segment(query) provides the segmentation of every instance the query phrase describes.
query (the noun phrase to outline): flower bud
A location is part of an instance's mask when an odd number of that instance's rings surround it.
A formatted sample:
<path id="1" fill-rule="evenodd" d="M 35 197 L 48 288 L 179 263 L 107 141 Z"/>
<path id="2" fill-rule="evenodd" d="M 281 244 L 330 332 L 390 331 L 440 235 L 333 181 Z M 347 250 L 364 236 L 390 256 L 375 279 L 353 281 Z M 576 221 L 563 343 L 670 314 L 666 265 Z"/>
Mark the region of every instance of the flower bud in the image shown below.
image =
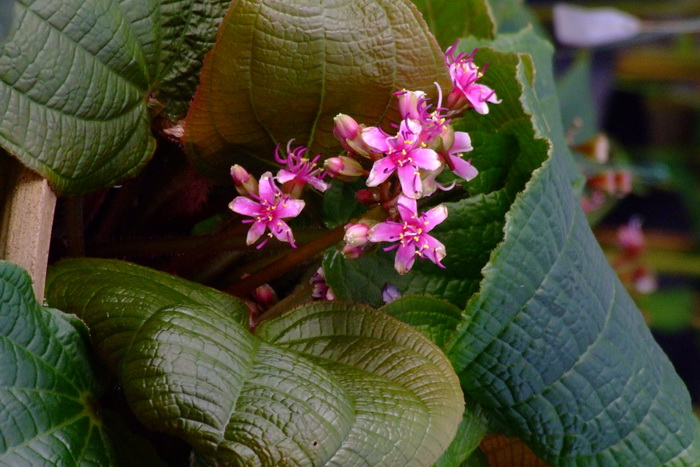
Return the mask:
<path id="1" fill-rule="evenodd" d="M 396 93 L 399 112 L 402 119 L 408 118 L 415 119 L 419 119 L 423 116 L 426 96 L 425 92 L 419 91 L 411 91 L 403 90 Z"/>
<path id="2" fill-rule="evenodd" d="M 237 164 L 231 167 L 231 175 L 235 184 L 236 190 L 241 196 L 258 195 L 258 181 L 253 177 L 240 165 Z"/>
<path id="3" fill-rule="evenodd" d="M 354 246 L 345 244 L 341 250 L 341 253 L 345 259 L 355 259 L 360 257 L 364 251 L 364 248 L 360 246 Z"/>
<path id="4" fill-rule="evenodd" d="M 360 125 L 350 116 L 343 114 L 338 114 L 334 119 L 334 125 L 333 132 L 340 142 L 343 147 L 350 152 L 358 154 L 367 158 L 372 149 L 364 142 L 361 135 L 364 128 Z"/>
<path id="5" fill-rule="evenodd" d="M 354 139 L 362 127 L 350 116 L 343 114 L 338 114 L 334 119 L 334 124 L 333 133 L 339 140 L 343 141 L 347 139 Z"/>
<path id="6" fill-rule="evenodd" d="M 354 224 L 347 224 L 345 232 L 344 240 L 346 244 L 351 246 L 356 247 L 362 246 L 368 243 L 368 234 L 370 227 L 367 223 L 362 222 Z"/>
<path id="7" fill-rule="evenodd" d="M 381 198 L 378 188 L 369 188 L 367 189 L 361 189 L 356 192 L 355 195 L 357 201 L 365 205 L 370 205 L 375 204 L 380 202 Z"/>
<path id="8" fill-rule="evenodd" d="M 345 156 L 340 156 L 327 159 L 324 164 L 324 167 L 326 171 L 331 177 L 336 178 L 342 181 L 349 182 L 353 181 L 364 175 L 365 172 L 359 162 L 352 158 Z"/>
<path id="9" fill-rule="evenodd" d="M 386 283 L 382 291 L 382 298 L 385 304 L 391 303 L 402 296 L 398 288 L 392 284 Z"/>
<path id="10" fill-rule="evenodd" d="M 272 287 L 267 284 L 263 284 L 254 290 L 252 294 L 255 301 L 259 308 L 266 310 L 268 309 L 279 301 L 278 297 L 275 291 Z"/>

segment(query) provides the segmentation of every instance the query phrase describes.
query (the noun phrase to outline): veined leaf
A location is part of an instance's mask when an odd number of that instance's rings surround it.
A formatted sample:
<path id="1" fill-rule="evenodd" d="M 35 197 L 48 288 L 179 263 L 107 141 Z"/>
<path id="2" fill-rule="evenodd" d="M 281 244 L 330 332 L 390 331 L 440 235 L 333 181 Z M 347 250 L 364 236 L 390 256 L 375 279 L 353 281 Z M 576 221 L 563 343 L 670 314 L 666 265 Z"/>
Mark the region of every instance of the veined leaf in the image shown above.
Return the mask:
<path id="1" fill-rule="evenodd" d="M 221 26 L 215 47 L 206 57 L 200 83 L 187 120 L 185 138 L 189 154 L 201 169 L 215 177 L 225 177 L 233 163 L 240 163 L 250 169 L 263 170 L 271 163 L 274 145 L 291 139 L 329 157 L 342 148 L 332 134 L 333 118 L 339 113 L 344 113 L 367 125 L 385 124 L 398 118 L 392 93 L 403 88 L 424 90 L 436 95 L 434 82 L 449 83 L 441 52 L 417 10 L 408 0 L 337 0 L 323 2 L 319 0 L 283 1 L 238 0 L 232 5 Z"/>
<path id="2" fill-rule="evenodd" d="M 228 295 L 157 272 L 118 261 L 70 260 L 52 267 L 47 285 L 49 302 L 78 313 L 89 325 L 97 350 L 121 379 L 127 399 L 139 419 L 150 428 L 181 436 L 210 459 L 237 465 L 380 465 L 385 464 L 428 465 L 436 461 L 455 435 L 464 405 L 459 383 L 449 361 L 436 345 L 407 325 L 380 312 L 360 305 L 327 302 L 306 305 L 258 326 L 255 337 L 247 332 L 247 310 L 242 303 Z"/>
<path id="3" fill-rule="evenodd" d="M 0 145 L 20 159 L 22 163 L 46 177 L 57 191 L 68 194 L 83 193 L 108 186 L 135 174 L 149 159 L 155 147 L 150 128 L 152 99 L 159 99 L 166 104 L 166 112 L 173 118 L 183 113 L 193 91 L 195 77 L 201 58 L 213 39 L 215 29 L 226 5 L 226 1 L 188 0 L 67 0 L 58 2 L 46 0 L 15 0 L 14 7 L 15 24 L 5 42 L 0 43 L 0 140 Z"/>
<path id="4" fill-rule="evenodd" d="M 19 267 L 0 260 L 0 464 L 5 465 L 86 465 L 115 465 L 121 461 L 134 465 L 161 465 L 144 441 L 129 437 L 126 430 L 113 430 L 114 425 L 120 423 L 110 415 L 107 423 L 96 413 L 97 385 L 85 344 L 87 333 L 84 323 L 73 316 L 51 308 L 43 308 L 36 302 L 29 275 Z M 131 453 L 138 453 L 130 459 L 128 452 L 119 452 L 114 447 L 128 445 Z"/>
<path id="5" fill-rule="evenodd" d="M 466 397 L 478 400 L 490 419 L 527 442 L 536 454 L 554 465 L 697 465 L 700 460 L 700 426 L 691 411 L 689 394 L 667 358 L 655 343 L 638 310 L 605 259 L 580 208 L 578 176 L 565 143 L 551 72 L 551 47 L 528 29 L 516 34 L 499 36 L 490 46 L 507 51 L 529 51 L 530 55 L 505 53 L 482 48 L 476 57 L 490 64 L 484 79 L 504 100 L 487 115 L 465 119 L 460 129 L 514 137 L 519 151 L 507 162 L 510 168 L 502 186 L 494 185 L 491 192 L 447 204 L 455 224 L 444 223 L 433 233 L 447 245 L 446 271 L 429 264 L 421 267 L 414 278 L 385 274 L 385 278 L 405 292 L 440 296 L 461 307 L 469 299 L 460 322 L 452 335 L 440 327 L 449 357 L 458 372 Z M 372 303 L 377 300 L 378 276 L 391 269 L 391 258 L 381 254 L 358 261 L 341 261 L 335 253 L 326 259 L 326 276 L 338 296 Z M 502 193 L 500 232 L 488 245 L 475 213 L 465 218 L 468 208 L 498 218 L 493 206 L 485 201 Z M 472 255 L 472 244 L 491 252 L 485 262 Z M 463 52 L 485 43 L 471 39 L 461 44 Z M 481 276 L 474 276 L 468 262 L 475 261 Z M 472 295 L 463 283 L 477 283 Z"/>

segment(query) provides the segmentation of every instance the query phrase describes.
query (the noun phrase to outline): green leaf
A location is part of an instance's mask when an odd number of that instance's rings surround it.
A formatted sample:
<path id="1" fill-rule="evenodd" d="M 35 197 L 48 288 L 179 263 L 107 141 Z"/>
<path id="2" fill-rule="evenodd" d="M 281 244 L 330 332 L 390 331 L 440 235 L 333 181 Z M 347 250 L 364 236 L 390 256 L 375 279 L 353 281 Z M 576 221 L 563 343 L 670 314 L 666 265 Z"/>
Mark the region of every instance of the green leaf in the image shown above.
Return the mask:
<path id="1" fill-rule="evenodd" d="M 471 36 L 487 39 L 493 39 L 495 35 L 495 26 L 492 18 L 491 5 L 485 1 L 472 1 L 462 2 L 450 0 L 413 0 L 413 2 L 422 13 L 430 29 L 435 35 L 442 48 L 445 49 L 457 40 L 464 37 Z"/>
<path id="2" fill-rule="evenodd" d="M 448 219 L 460 219 L 454 224 L 444 223 L 433 233 L 447 245 L 446 270 L 439 270 L 430 263 L 418 269 L 413 280 L 386 275 L 386 281 L 396 284 L 405 293 L 421 293 L 443 298 L 461 307 L 465 297 L 469 299 L 457 329 L 448 342 L 447 352 L 460 377 L 467 399 L 477 400 L 491 421 L 526 441 L 538 456 L 555 465 L 697 465 L 700 460 L 700 428 L 691 411 L 689 394 L 667 358 L 655 343 L 639 312 L 603 256 L 579 205 L 580 180 L 565 142 L 551 72 L 551 48 L 528 29 L 517 34 L 498 36 L 492 47 L 530 53 L 515 55 L 481 48 L 477 57 L 489 62 L 489 69 L 484 78 L 503 101 L 487 115 L 465 120 L 461 128 L 495 135 L 506 134 L 516 139 L 518 152 L 512 159 L 502 188 L 492 180 L 487 182 L 495 191 L 452 202 Z M 338 297 L 374 302 L 380 268 L 390 269 L 391 259 L 379 255 L 356 262 L 342 261 L 334 253 L 325 260 L 326 275 Z M 485 200 L 497 194 L 505 198 L 500 206 L 502 219 L 500 239 L 489 247 L 475 214 L 468 214 L 468 205 L 497 221 L 497 210 Z M 487 260 L 482 262 L 469 249 L 488 248 Z M 478 283 L 472 297 L 464 283 Z M 469 51 L 478 41 L 470 40 L 460 45 Z M 478 267 L 481 272 L 481 280 L 471 274 Z M 478 263 L 470 270 L 468 257 Z"/>
<path id="3" fill-rule="evenodd" d="M 333 180 L 329 189 L 324 194 L 322 202 L 322 211 L 324 222 L 328 228 L 332 229 L 348 222 L 354 217 L 361 215 L 367 211 L 367 207 L 356 201 L 355 196 L 356 191 L 364 187 L 363 182 L 347 183 Z"/>
<path id="4" fill-rule="evenodd" d="M 39 0 L 14 1 L 15 25 L 6 41 L 0 45 L 0 112 L 4 116 L 0 124 L 0 145 L 19 158 L 22 163 L 46 177 L 58 193 L 78 194 L 109 186 L 136 174 L 152 155 L 156 145 L 150 129 L 152 99 L 156 98 L 170 106 L 165 112 L 172 116 L 183 112 L 192 94 L 196 72 L 205 50 L 211 41 L 226 2 L 198 0 L 87 0 L 69 0 L 58 2 Z"/>
<path id="5" fill-rule="evenodd" d="M 84 323 L 73 316 L 51 308 L 43 308 L 36 302 L 29 275 L 19 267 L 0 260 L 0 465 L 74 465 L 113 465 L 124 455 L 115 450 L 114 445 L 127 438 L 132 449 L 145 441 L 131 438 L 125 430 L 115 433 L 112 428 L 117 421 L 111 415 L 108 425 L 98 416 L 96 410 L 96 395 L 98 384 L 92 369 L 86 347 L 87 333 Z M 142 462 L 131 462 L 130 465 L 160 465 L 150 447 L 142 444 L 138 450 Z"/>
<path id="6" fill-rule="evenodd" d="M 402 465 L 427 465 L 436 461 L 455 435 L 463 409 L 463 397 L 449 361 L 438 347 L 409 326 L 378 311 L 358 305 L 328 302 L 305 305 L 257 327 L 255 337 L 247 332 L 247 310 L 240 301 L 222 293 L 128 263 L 82 259 L 62 262 L 52 268 L 46 289 L 49 302 L 76 312 L 88 323 L 97 349 L 122 382 L 126 396 L 137 417 L 148 427 L 180 436 L 207 457 L 234 464 L 375 465 L 398 462 Z"/>
<path id="7" fill-rule="evenodd" d="M 295 144 L 309 146 L 314 154 L 321 152 L 328 158 L 342 149 L 332 133 L 334 116 L 342 112 L 367 125 L 386 124 L 398 118 L 392 93 L 403 88 L 421 89 L 436 95 L 434 82 L 439 81 L 445 88 L 449 82 L 441 51 L 415 7 L 407 0 L 336 0 L 330 3 L 313 0 L 291 2 L 281 1 L 238 0 L 229 10 L 219 31 L 217 43 L 205 60 L 200 83 L 187 120 L 185 139 L 191 159 L 204 171 L 214 177 L 226 177 L 232 164 L 239 163 L 256 172 L 271 167 L 274 145 L 295 139 Z"/>
<path id="8" fill-rule="evenodd" d="M 595 100 L 591 91 L 592 79 L 591 58 L 589 54 L 583 52 L 559 80 L 557 84 L 563 127 L 567 130 L 574 127 L 578 130 L 573 134 L 572 143 L 579 144 L 595 136 L 599 130 L 598 118 L 595 107 Z"/>

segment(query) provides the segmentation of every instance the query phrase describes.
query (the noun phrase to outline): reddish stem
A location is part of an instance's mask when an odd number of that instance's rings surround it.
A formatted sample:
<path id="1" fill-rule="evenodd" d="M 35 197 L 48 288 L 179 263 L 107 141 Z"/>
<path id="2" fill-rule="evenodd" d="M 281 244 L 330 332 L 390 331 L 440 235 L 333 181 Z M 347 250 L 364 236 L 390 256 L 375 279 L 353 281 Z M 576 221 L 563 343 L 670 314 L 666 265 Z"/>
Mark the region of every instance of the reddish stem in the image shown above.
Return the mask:
<path id="1" fill-rule="evenodd" d="M 292 270 L 310 258 L 318 254 L 342 240 L 344 235 L 344 225 L 340 225 L 334 229 L 326 232 L 316 239 L 292 251 L 283 257 L 227 288 L 225 292 L 239 297 L 243 297 L 251 291 L 263 284 L 268 283 Z"/>

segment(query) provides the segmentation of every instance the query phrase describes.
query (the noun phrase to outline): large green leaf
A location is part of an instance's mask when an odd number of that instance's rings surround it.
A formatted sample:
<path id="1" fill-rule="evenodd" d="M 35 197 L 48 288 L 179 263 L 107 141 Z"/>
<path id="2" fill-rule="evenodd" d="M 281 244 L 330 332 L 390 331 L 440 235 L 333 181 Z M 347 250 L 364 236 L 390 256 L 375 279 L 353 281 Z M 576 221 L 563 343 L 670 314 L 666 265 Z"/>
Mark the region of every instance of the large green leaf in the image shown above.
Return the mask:
<path id="1" fill-rule="evenodd" d="M 579 205 L 580 183 L 564 140 L 551 71 L 551 48 L 528 29 L 517 34 L 498 36 L 491 46 L 507 50 L 529 50 L 526 56 L 481 49 L 477 56 L 490 63 L 485 78 L 504 100 L 487 115 L 465 120 L 461 128 L 499 138 L 504 134 L 516 139 L 518 152 L 508 161 L 509 171 L 501 187 L 494 185 L 491 192 L 449 203 L 450 218 L 459 220 L 435 230 L 435 236 L 446 241 L 448 256 L 444 272 L 430 263 L 417 270 L 417 278 L 391 276 L 391 256 L 377 255 L 357 262 L 345 261 L 333 254 L 326 261 L 326 274 L 337 296 L 374 303 L 383 281 L 395 283 L 404 291 L 442 297 L 461 307 L 468 301 L 460 323 L 450 336 L 444 326 L 438 328 L 467 397 L 477 399 L 495 425 L 524 439 L 540 457 L 556 465 L 697 465 L 700 461 L 700 428 L 691 411 L 688 393 L 669 361 L 653 340 L 637 308 L 606 261 Z M 501 232 L 488 250 L 487 260 L 477 264 L 481 277 L 473 276 L 467 258 L 480 261 L 471 250 L 488 247 L 476 213 L 467 217 L 467 207 L 497 217 L 489 198 L 499 193 L 510 196 L 501 206 L 501 224 L 492 225 Z M 468 50 L 480 43 L 471 39 L 461 46 Z M 473 295 L 463 283 L 477 283 Z M 386 278 L 379 280 L 379 267 Z M 473 158 L 477 168 L 482 159 Z"/>
<path id="2" fill-rule="evenodd" d="M 150 428 L 181 436 L 209 458 L 237 465 L 376 465 L 396 463 L 403 465 L 428 465 L 437 460 L 455 435 L 464 405 L 458 381 L 447 358 L 438 347 L 409 326 L 378 311 L 358 305 L 327 302 L 306 305 L 258 326 L 255 337 L 247 332 L 247 311 L 243 303 L 225 294 L 148 269 L 116 261 L 71 260 L 52 267 L 46 290 L 49 302 L 75 312 L 87 322 L 99 353 L 122 381 L 126 397 L 139 419 Z"/>
<path id="3" fill-rule="evenodd" d="M 91 367 L 85 343 L 87 332 L 84 324 L 73 316 L 51 308 L 42 308 L 35 300 L 30 277 L 24 270 L 8 262 L 0 261 L 0 464 L 9 466 L 30 465 L 117 465 L 161 465 L 143 441 L 128 436 L 127 430 L 117 428 L 124 425 L 111 415 L 105 421 L 103 413 L 98 414 L 96 402 L 98 384 Z M 119 448 L 128 445 L 129 451 Z M 139 453 L 131 458 L 128 453 Z"/>
<path id="4" fill-rule="evenodd" d="M 332 133 L 333 119 L 339 112 L 347 114 L 369 126 L 397 119 L 392 93 L 402 88 L 422 89 L 435 94 L 435 80 L 444 85 L 449 83 L 441 52 L 417 10 L 408 0 L 308 0 L 291 2 L 283 1 L 238 0 L 232 5 L 219 31 L 216 45 L 205 61 L 200 83 L 187 120 L 185 138 L 189 154 L 199 167 L 214 177 L 226 177 L 231 164 L 240 163 L 251 169 L 267 168 L 275 143 L 285 144 L 291 139 L 329 157 L 341 148 Z"/>
<path id="5" fill-rule="evenodd" d="M 203 55 L 210 45 L 226 4 L 224 0 L 87 0 L 18 0 L 14 2 L 15 23 L 8 38 L 0 46 L 0 145 L 16 156 L 26 165 L 46 177 L 58 192 L 71 194 L 82 193 L 111 185 L 136 173 L 149 159 L 155 147 L 150 128 L 152 98 L 161 99 L 166 105 L 166 112 L 173 118 L 183 113 L 192 94 L 197 71 Z"/>

